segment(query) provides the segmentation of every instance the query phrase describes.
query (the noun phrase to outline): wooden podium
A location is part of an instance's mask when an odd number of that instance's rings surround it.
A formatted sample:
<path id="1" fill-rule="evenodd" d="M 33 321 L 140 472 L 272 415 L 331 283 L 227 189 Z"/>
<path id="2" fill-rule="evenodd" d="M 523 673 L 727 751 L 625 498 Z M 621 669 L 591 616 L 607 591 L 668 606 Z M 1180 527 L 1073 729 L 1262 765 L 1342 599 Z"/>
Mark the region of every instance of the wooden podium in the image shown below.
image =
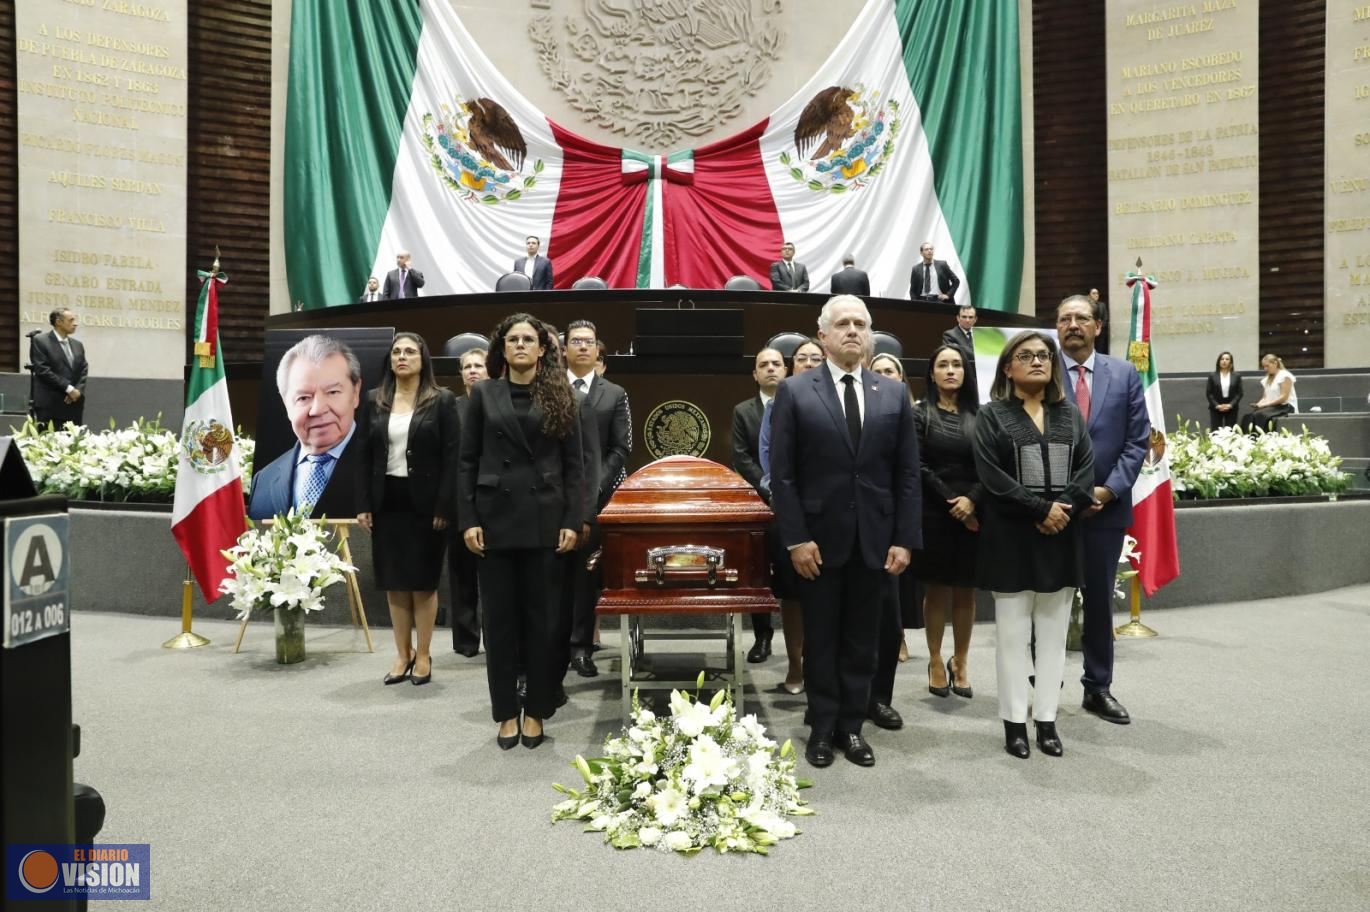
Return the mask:
<path id="1" fill-rule="evenodd" d="M 743 710 L 743 677 L 742 618 L 746 613 L 775 611 L 779 607 L 770 588 L 766 534 L 773 513 L 744 479 L 716 462 L 688 456 L 670 456 L 647 465 L 625 480 L 599 515 L 602 532 L 603 591 L 596 610 L 600 615 L 618 615 L 623 646 L 621 673 L 623 714 L 628 718 L 634 686 L 667 689 L 695 687 L 696 680 L 665 680 L 653 673 L 646 655 L 643 620 L 682 615 L 723 615 L 726 653 L 723 670 L 712 677 L 725 682 L 739 716 Z M 651 631 L 652 639 L 718 639 L 719 632 L 665 632 Z"/>

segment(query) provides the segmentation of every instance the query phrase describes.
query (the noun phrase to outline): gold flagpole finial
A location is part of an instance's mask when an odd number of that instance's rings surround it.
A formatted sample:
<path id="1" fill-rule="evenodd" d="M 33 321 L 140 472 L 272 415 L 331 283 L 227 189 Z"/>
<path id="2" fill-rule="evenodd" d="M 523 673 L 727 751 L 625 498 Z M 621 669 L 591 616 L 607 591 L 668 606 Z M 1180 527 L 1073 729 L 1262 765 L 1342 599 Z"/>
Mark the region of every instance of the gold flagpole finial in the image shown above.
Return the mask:
<path id="1" fill-rule="evenodd" d="M 1142 266 L 1142 260 L 1140 256 L 1136 259 L 1136 268 L 1140 273 Z"/>
<path id="2" fill-rule="evenodd" d="M 215 246 L 215 258 L 211 270 L 211 274 L 217 275 L 220 268 L 220 251 L 218 245 Z"/>

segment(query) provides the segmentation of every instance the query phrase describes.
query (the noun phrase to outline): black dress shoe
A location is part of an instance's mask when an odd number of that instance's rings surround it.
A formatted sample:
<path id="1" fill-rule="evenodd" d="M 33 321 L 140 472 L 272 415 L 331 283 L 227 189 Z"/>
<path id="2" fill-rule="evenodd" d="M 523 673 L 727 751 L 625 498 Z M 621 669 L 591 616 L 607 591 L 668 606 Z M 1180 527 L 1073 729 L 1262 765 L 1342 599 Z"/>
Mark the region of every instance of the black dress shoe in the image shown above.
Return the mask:
<path id="1" fill-rule="evenodd" d="M 432 678 L 432 662 L 430 656 L 430 668 L 427 674 L 420 676 L 416 674 L 411 674 L 410 680 L 412 685 L 419 686 L 424 685 L 430 682 Z M 411 661 L 411 669 L 415 666 Z"/>
<path id="2" fill-rule="evenodd" d="M 598 676 L 599 672 L 592 658 L 588 655 L 583 654 L 572 657 L 570 662 L 570 666 L 579 676 L 588 678 Z"/>
<path id="3" fill-rule="evenodd" d="M 891 730 L 898 730 L 902 728 L 904 723 L 900 714 L 887 704 L 872 702 L 868 708 L 867 717 L 871 722 L 882 729 Z"/>
<path id="4" fill-rule="evenodd" d="M 757 664 L 765 661 L 772 654 L 771 645 L 771 635 L 758 636 L 758 637 L 747 654 L 746 661 L 752 664 Z"/>
<path id="5" fill-rule="evenodd" d="M 398 675 L 387 673 L 383 679 L 383 683 L 388 686 L 402 682 L 411 675 L 416 659 L 411 659 L 405 668 L 403 672 Z"/>
<path id="6" fill-rule="evenodd" d="M 1086 692 L 1082 702 L 1083 709 L 1107 721 L 1117 724 L 1130 724 L 1130 717 L 1126 709 L 1113 697 L 1108 690 L 1095 692 Z"/>
<path id="7" fill-rule="evenodd" d="M 834 755 L 831 735 L 811 735 L 805 751 L 806 758 L 810 765 L 821 768 L 830 766 L 834 761 Z"/>
<path id="8" fill-rule="evenodd" d="M 461 647 L 454 647 L 455 652 L 465 657 L 471 658 L 476 657 L 479 653 L 479 646 L 463 646 Z"/>
<path id="9" fill-rule="evenodd" d="M 1015 723 L 1004 720 L 1005 740 L 1005 751 L 1016 758 L 1027 759 L 1030 755 L 1030 749 L 1027 737 L 1026 723 Z"/>
<path id="10" fill-rule="evenodd" d="M 1063 746 L 1056 731 L 1055 722 L 1035 722 L 1037 744 L 1040 750 L 1048 756 L 1059 757 L 1063 755 Z"/>
<path id="11" fill-rule="evenodd" d="M 873 766 L 875 762 L 873 750 L 860 734 L 852 733 L 839 733 L 836 737 L 837 746 L 843 750 L 848 760 L 855 764 L 865 767 Z"/>

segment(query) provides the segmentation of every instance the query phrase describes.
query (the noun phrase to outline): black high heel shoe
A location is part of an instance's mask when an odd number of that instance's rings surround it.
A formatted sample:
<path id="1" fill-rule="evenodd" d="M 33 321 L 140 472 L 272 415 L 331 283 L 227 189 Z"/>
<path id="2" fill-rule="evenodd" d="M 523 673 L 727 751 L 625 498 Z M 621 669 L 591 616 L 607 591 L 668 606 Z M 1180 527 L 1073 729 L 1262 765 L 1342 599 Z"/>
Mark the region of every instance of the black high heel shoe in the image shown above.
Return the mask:
<path id="1" fill-rule="evenodd" d="M 403 671 L 398 675 L 387 673 L 383 679 L 383 683 L 388 686 L 399 683 L 410 677 L 416 661 L 415 657 L 411 659 Z"/>
<path id="2" fill-rule="evenodd" d="M 1059 757 L 1063 756 L 1063 746 L 1057 733 L 1054 720 L 1049 722 L 1035 722 L 1037 744 L 1040 750 L 1048 756 Z"/>
<path id="3" fill-rule="evenodd" d="M 531 736 L 523 732 L 521 726 L 520 731 L 520 737 L 524 747 L 531 749 L 538 747 L 545 739 L 545 729 L 535 736 Z"/>
<path id="4" fill-rule="evenodd" d="M 508 751 L 519 744 L 521 736 L 521 720 L 515 719 L 518 724 L 514 734 L 506 736 L 497 734 L 496 742 L 498 746 L 501 750 Z"/>
<path id="5" fill-rule="evenodd" d="M 428 673 L 422 676 L 415 675 L 411 673 L 411 683 L 416 686 L 420 686 L 429 683 L 432 678 L 432 661 L 430 656 L 430 668 Z M 417 659 L 411 662 L 411 672 Z"/>
<path id="6" fill-rule="evenodd" d="M 951 692 L 961 697 L 969 699 L 973 697 L 973 688 L 969 687 L 958 687 L 955 683 L 955 677 L 952 670 L 952 659 L 948 658 L 947 667 L 948 681 Z"/>
<path id="7" fill-rule="evenodd" d="M 931 671 L 934 666 L 932 662 L 929 662 L 928 671 L 929 680 L 928 691 L 935 696 L 946 698 L 950 694 L 951 690 L 950 683 L 941 687 L 935 687 L 931 682 Z"/>
<path id="8" fill-rule="evenodd" d="M 1005 738 L 1005 751 L 1016 758 L 1027 759 L 1030 755 L 1030 749 L 1027 737 L 1026 723 L 1015 723 L 1004 720 Z"/>

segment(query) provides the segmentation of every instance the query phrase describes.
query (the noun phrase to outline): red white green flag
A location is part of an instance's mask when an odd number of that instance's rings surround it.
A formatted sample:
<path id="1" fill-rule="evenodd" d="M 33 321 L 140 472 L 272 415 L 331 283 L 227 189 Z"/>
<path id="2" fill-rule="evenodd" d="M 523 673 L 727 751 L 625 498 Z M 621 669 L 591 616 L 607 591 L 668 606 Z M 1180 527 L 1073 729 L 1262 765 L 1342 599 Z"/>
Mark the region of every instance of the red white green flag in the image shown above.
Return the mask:
<path id="1" fill-rule="evenodd" d="M 181 437 L 171 532 L 177 541 L 207 602 L 216 601 L 230 561 L 220 552 L 233 545 L 246 528 L 239 450 L 234 434 L 218 332 L 217 287 L 228 280 L 222 274 L 198 272 L 202 283 L 196 311 L 193 364 L 187 385 L 187 398 Z"/>
<path id="2" fill-rule="evenodd" d="M 1154 354 L 1151 344 L 1151 289 L 1157 286 L 1153 277 L 1129 272 L 1126 283 L 1132 290 L 1132 312 L 1128 359 L 1139 371 L 1152 430 L 1148 454 L 1133 488 L 1133 525 L 1127 532 L 1136 539 L 1140 559 L 1131 559 L 1144 592 L 1149 596 L 1180 575 L 1174 513 L 1174 502 L 1161 395 Z"/>

